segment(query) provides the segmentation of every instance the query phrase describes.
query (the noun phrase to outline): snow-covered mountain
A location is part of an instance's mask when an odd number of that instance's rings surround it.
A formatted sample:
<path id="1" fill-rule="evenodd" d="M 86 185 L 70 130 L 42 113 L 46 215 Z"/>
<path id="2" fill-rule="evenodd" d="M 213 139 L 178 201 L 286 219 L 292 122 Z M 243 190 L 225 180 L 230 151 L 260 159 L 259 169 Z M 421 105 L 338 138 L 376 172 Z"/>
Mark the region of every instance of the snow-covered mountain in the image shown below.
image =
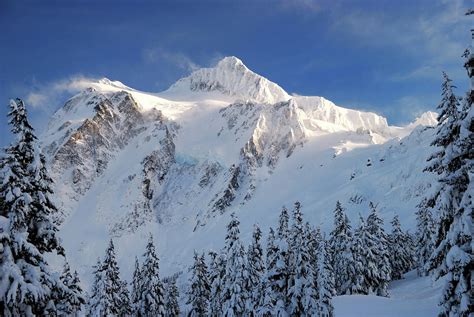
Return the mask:
<path id="1" fill-rule="evenodd" d="M 157 242 L 163 274 L 168 275 L 185 269 L 191 260 L 192 251 L 221 247 L 230 213 L 235 211 L 240 218 L 243 240 L 249 240 L 253 223 L 259 223 L 265 231 L 275 224 L 282 205 L 290 205 L 297 200 L 302 203 L 306 219 L 326 230 L 332 225 L 332 214 L 336 201 L 340 200 L 353 221 L 366 212 L 369 200 L 375 202 L 387 222 L 398 213 L 405 228 L 413 228 L 415 207 L 433 184 L 433 174 L 421 173 L 432 150 L 430 146 L 434 130 L 428 127 L 436 123 L 435 114 L 425 113 L 413 123 L 403 127 L 389 126 L 385 118 L 374 113 L 343 108 L 322 97 L 291 96 L 276 84 L 251 71 L 236 57 L 226 57 L 214 67 L 199 69 L 161 93 L 145 93 L 107 79 L 91 83 L 91 87 L 68 100 L 54 115 L 41 139 L 55 180 L 58 203 L 61 208 L 61 233 L 70 260 L 80 272 L 86 284 L 90 279 L 91 264 L 103 251 L 109 236 L 114 237 L 122 270 L 129 278 L 134 256 L 142 253 L 149 232 L 153 233 Z"/>

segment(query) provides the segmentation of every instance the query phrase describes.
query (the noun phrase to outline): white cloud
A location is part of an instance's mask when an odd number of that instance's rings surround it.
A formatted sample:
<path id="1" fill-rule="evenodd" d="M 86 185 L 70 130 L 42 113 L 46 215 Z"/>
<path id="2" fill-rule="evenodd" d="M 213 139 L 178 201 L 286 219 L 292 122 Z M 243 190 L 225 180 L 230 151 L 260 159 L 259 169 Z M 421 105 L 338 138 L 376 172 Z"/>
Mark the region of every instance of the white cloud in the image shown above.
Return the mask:
<path id="1" fill-rule="evenodd" d="M 32 89 L 26 92 L 25 100 L 27 104 L 37 109 L 46 112 L 54 111 L 58 107 L 60 103 L 64 101 L 68 96 L 64 96 L 73 94 L 90 87 L 92 83 L 97 81 L 97 79 L 90 78 L 79 75 L 53 82 L 43 84 L 35 82 Z"/>
<path id="2" fill-rule="evenodd" d="M 215 52 L 211 54 L 210 59 L 208 64 L 209 66 L 213 66 L 215 65 L 226 56 L 220 52 Z"/>
<path id="3" fill-rule="evenodd" d="M 182 53 L 178 52 L 171 52 L 166 50 L 162 48 L 154 48 L 152 49 L 145 49 L 143 54 L 145 61 L 152 63 L 162 62 L 171 64 L 180 69 L 188 71 L 193 71 L 201 67 L 198 64 L 192 61 L 189 57 Z"/>
<path id="4" fill-rule="evenodd" d="M 26 100 L 27 104 L 28 104 L 34 107 L 38 107 L 47 102 L 48 98 L 47 96 L 41 93 L 37 92 L 32 92 L 27 95 Z"/>

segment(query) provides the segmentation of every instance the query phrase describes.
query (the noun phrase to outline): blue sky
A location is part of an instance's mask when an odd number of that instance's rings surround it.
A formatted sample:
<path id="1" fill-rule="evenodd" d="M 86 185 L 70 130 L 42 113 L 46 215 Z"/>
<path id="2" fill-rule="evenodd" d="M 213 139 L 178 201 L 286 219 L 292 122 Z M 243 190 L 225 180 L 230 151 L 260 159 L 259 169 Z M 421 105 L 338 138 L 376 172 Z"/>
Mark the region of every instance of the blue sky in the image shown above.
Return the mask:
<path id="1" fill-rule="evenodd" d="M 0 145 L 5 145 L 9 138 L 5 115 L 9 98 L 20 97 L 28 102 L 34 127 L 41 131 L 50 115 L 82 86 L 78 84 L 92 78 L 108 77 L 140 90 L 158 92 L 198 67 L 209 66 L 224 56 L 236 55 L 251 69 L 277 83 L 290 93 L 323 96 L 342 106 L 373 111 L 386 116 L 391 124 L 406 124 L 423 111 L 434 110 L 439 99 L 442 70 L 446 70 L 458 86 L 458 94 L 462 95 L 468 86 L 461 56 L 470 39 L 469 29 L 474 19 L 463 15 L 469 3 L 463 0 L 379 0 L 375 1 L 277 0 L 236 1 L 216 0 L 188 1 L 73 1 L 41 1 L 1 0 L 0 5 L 0 114 Z"/>

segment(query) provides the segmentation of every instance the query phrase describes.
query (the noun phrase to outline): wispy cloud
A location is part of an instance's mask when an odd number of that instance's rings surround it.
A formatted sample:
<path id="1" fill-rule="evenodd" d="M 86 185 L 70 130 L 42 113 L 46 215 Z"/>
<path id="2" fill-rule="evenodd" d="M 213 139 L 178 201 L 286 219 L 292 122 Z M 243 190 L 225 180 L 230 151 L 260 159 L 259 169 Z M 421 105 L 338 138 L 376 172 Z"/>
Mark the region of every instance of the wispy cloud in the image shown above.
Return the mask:
<path id="1" fill-rule="evenodd" d="M 323 1 L 319 0 L 280 0 L 279 3 L 280 9 L 287 10 L 298 10 L 302 12 L 309 13 L 313 13 L 322 11 L 323 7 L 322 5 Z"/>
<path id="2" fill-rule="evenodd" d="M 418 79 L 438 79 L 441 81 L 443 71 L 447 71 L 450 77 L 458 79 L 464 79 L 465 73 L 464 69 L 457 63 L 453 65 L 447 64 L 436 64 L 432 63 L 434 64 L 429 64 L 418 67 L 407 72 L 399 73 L 393 75 L 387 78 L 394 81 L 402 81 Z"/>
<path id="3" fill-rule="evenodd" d="M 172 52 L 164 49 L 160 47 L 156 48 L 148 49 L 143 50 L 143 56 L 145 61 L 151 63 L 164 62 L 172 65 L 182 70 L 193 71 L 201 67 L 191 59 L 191 58 L 184 54 L 180 52 Z"/>
<path id="4" fill-rule="evenodd" d="M 402 73 L 394 74 L 391 79 L 396 80 L 419 79 L 433 78 L 433 76 L 439 76 L 442 70 L 448 71 L 453 78 L 461 76 L 460 57 L 464 50 L 466 43 L 462 40 L 470 28 L 470 18 L 463 15 L 467 6 L 464 0 L 437 0 L 430 3 L 430 8 L 438 8 L 434 10 L 426 9 L 423 14 L 418 16 L 408 15 L 399 16 L 380 11 L 361 10 L 344 13 L 339 10 L 331 12 L 336 17 L 331 27 L 334 32 L 341 32 L 353 37 L 362 45 L 370 47 L 383 47 L 397 49 L 401 52 L 412 56 L 417 60 L 421 61 L 421 65 L 417 66 Z"/>
<path id="5" fill-rule="evenodd" d="M 32 106 L 32 107 L 45 112 L 50 112 L 56 109 L 59 103 L 64 101 L 65 95 L 70 95 L 76 93 L 89 87 L 98 80 L 93 78 L 78 75 L 52 82 L 44 83 L 39 83 L 35 81 L 31 88 L 27 91 L 25 91 L 25 99 L 28 105 Z"/>
<path id="6" fill-rule="evenodd" d="M 396 111 L 402 121 L 406 124 L 411 122 L 425 112 L 430 111 L 435 111 L 434 105 L 437 102 L 433 96 L 428 96 L 411 95 L 407 96 L 404 96 L 398 99 L 395 104 L 392 111 Z"/>

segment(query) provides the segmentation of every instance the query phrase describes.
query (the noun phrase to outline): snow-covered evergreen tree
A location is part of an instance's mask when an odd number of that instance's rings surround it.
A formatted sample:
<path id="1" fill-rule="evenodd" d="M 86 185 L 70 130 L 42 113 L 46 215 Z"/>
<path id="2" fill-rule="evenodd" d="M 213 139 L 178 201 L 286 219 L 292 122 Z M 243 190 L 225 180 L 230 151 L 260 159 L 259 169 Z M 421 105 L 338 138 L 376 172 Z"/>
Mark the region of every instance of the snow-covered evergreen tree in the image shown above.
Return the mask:
<path id="1" fill-rule="evenodd" d="M 335 283 L 335 287 L 337 294 L 341 295 L 350 292 L 350 287 L 349 282 L 354 272 L 353 258 L 351 250 L 352 238 L 352 229 L 348 218 L 340 202 L 337 201 L 334 213 L 334 227 L 330 234 L 329 246 L 331 262 L 334 269 Z"/>
<path id="2" fill-rule="evenodd" d="M 104 295 L 107 299 L 109 306 L 110 310 L 106 310 L 108 315 L 109 313 L 120 315 L 120 313 L 126 303 L 123 293 L 123 283 L 120 277 L 120 272 L 117 261 L 116 262 L 115 248 L 112 240 L 110 240 L 104 259 L 102 263 L 102 269 L 104 273 L 104 278 L 105 284 Z"/>
<path id="3" fill-rule="evenodd" d="M 104 311 L 103 307 L 106 305 L 105 301 L 105 297 L 101 295 L 104 293 L 104 276 L 102 268 L 102 264 L 99 257 L 95 266 L 93 266 L 93 270 L 94 278 L 90 294 L 87 305 L 87 316 L 93 317 L 96 316 L 101 316 L 102 312 Z"/>
<path id="4" fill-rule="evenodd" d="M 126 308 L 128 304 L 127 300 L 124 295 L 124 282 L 121 281 L 119 269 L 115 255 L 115 248 L 112 240 L 110 240 L 103 262 L 98 261 L 98 262 L 94 269 L 94 281 L 90 299 L 88 316 L 119 316 Z"/>
<path id="5" fill-rule="evenodd" d="M 131 283 L 132 289 L 130 300 L 130 304 L 133 312 L 137 315 L 138 308 L 138 304 L 140 297 L 142 286 L 142 281 L 141 270 L 139 262 L 137 257 L 135 257 L 135 264 L 132 281 Z"/>
<path id="6" fill-rule="evenodd" d="M 402 231 L 400 221 L 398 215 L 396 215 L 391 222 L 392 226 L 392 231 L 389 237 L 389 255 L 391 270 L 391 276 L 393 280 L 401 279 L 403 274 L 410 270 L 413 266 L 414 260 L 410 243 L 411 243 L 411 239 L 408 234 Z"/>
<path id="7" fill-rule="evenodd" d="M 152 234 L 150 235 L 144 256 L 144 262 L 141 271 L 142 284 L 147 286 L 140 287 L 141 291 L 139 297 L 136 311 L 141 316 L 164 316 L 165 314 L 164 291 L 162 283 L 159 276 L 159 261 L 156 253 Z"/>
<path id="8" fill-rule="evenodd" d="M 373 282 L 372 286 L 374 291 L 380 296 L 388 296 L 388 284 L 391 279 L 391 270 L 389 254 L 389 245 L 388 238 L 383 227 L 384 223 L 382 218 L 380 218 L 376 207 L 371 201 L 369 204 L 371 211 L 367 219 L 367 228 L 374 240 L 375 246 L 373 249 L 375 257 L 375 262 L 378 269 L 377 269 L 375 277 L 372 281 Z"/>
<path id="9" fill-rule="evenodd" d="M 188 292 L 188 297 L 187 304 L 191 304 L 191 309 L 188 315 L 190 316 L 197 317 L 207 316 L 208 314 L 209 299 L 210 293 L 210 285 L 208 279 L 208 273 L 207 266 L 205 262 L 204 255 L 199 255 L 195 250 L 194 255 L 194 264 L 190 269 L 191 273 L 190 288 Z"/>
<path id="10" fill-rule="evenodd" d="M 223 301 L 223 294 L 224 282 L 226 263 L 226 256 L 222 253 L 218 253 L 214 251 L 209 252 L 210 259 L 209 272 L 210 294 L 209 307 L 208 311 L 210 316 L 218 316 L 222 315 Z"/>
<path id="11" fill-rule="evenodd" d="M 273 250 L 267 249 L 267 260 L 268 264 L 267 271 L 267 288 L 271 288 L 274 305 L 274 310 L 273 314 L 276 316 L 285 316 L 287 313 L 287 305 L 288 301 L 287 296 L 288 292 L 289 266 L 289 251 L 288 240 L 289 230 L 288 223 L 289 217 L 287 209 L 283 206 L 279 219 L 279 224 L 276 236 L 273 243 L 274 248 Z"/>
<path id="12" fill-rule="evenodd" d="M 259 304 L 254 313 L 255 316 L 269 317 L 272 316 L 277 316 L 279 315 L 274 313 L 275 312 L 274 305 L 275 302 L 272 289 L 270 285 L 269 287 L 268 281 L 266 277 L 264 277 L 261 282 L 261 287 L 263 290 L 262 296 L 260 299 Z M 281 313 L 279 316 L 282 316 Z"/>
<path id="13" fill-rule="evenodd" d="M 472 243 L 472 237 L 474 233 L 473 213 L 474 207 L 473 199 L 474 187 L 472 183 L 474 166 L 474 111 L 472 105 L 474 101 L 474 54 L 471 46 L 466 52 L 467 61 L 465 65 L 471 80 L 471 86 L 460 112 L 454 98 L 450 98 L 452 85 L 445 75 L 443 86 L 443 98 L 439 108 L 440 112 L 437 136 L 433 144 L 441 148 L 431 159 L 431 163 L 428 170 L 437 172 L 441 177 L 439 182 L 440 186 L 430 201 L 432 203 L 431 207 L 439 214 L 434 242 L 435 248 L 428 263 L 428 269 L 434 272 L 435 277 L 445 276 L 445 284 L 440 304 L 440 316 L 470 316 L 474 310 L 473 287 L 474 273 L 474 257 Z"/>
<path id="14" fill-rule="evenodd" d="M 446 155 L 450 151 L 452 145 L 459 135 L 459 101 L 452 89 L 456 87 L 452 83 L 452 81 L 444 71 L 443 76 L 444 80 L 442 86 L 442 101 L 437 107 L 439 111 L 437 121 L 438 119 L 438 128 L 436 138 L 431 145 L 439 147 L 437 151 L 427 160 L 430 162 L 426 169 L 431 172 L 435 172 L 440 175 L 445 171 L 446 167 L 445 163 Z M 439 192 L 431 199 L 436 201 Z"/>
<path id="15" fill-rule="evenodd" d="M 277 252 L 277 248 L 275 244 L 276 240 L 276 237 L 274 229 L 270 226 L 269 231 L 267 237 L 266 250 L 265 248 L 266 254 L 266 265 L 267 271 L 270 267 L 273 268 L 274 261 L 276 252 Z"/>
<path id="16" fill-rule="evenodd" d="M 83 294 L 85 294 L 84 293 L 80 284 L 81 284 L 78 272 L 76 271 L 74 271 L 73 275 L 72 284 L 70 288 L 72 291 L 81 296 L 81 299 L 78 301 L 81 301 L 81 309 L 84 307 L 86 302 L 85 301 L 86 299 Z"/>
<path id="17" fill-rule="evenodd" d="M 316 315 L 317 309 L 315 288 L 315 279 L 313 273 L 313 268 L 311 264 L 311 256 L 306 239 L 306 235 L 304 231 L 303 217 L 300 203 L 296 202 L 294 207 L 293 216 L 293 222 L 291 230 L 291 252 L 290 265 L 292 272 L 289 283 L 288 295 L 289 307 L 289 313 L 294 316 L 309 315 Z"/>
<path id="18" fill-rule="evenodd" d="M 448 246 L 446 242 L 446 237 L 453 220 L 455 211 L 460 202 L 463 191 L 453 187 L 448 181 L 449 175 L 455 171 L 456 167 L 450 164 L 452 157 L 457 155 L 454 151 L 456 141 L 459 137 L 460 116 L 458 99 L 453 92 L 454 87 L 451 80 L 444 72 L 443 74 L 444 80 L 442 86 L 442 101 L 438 106 L 439 112 L 436 138 L 431 144 L 437 147 L 437 151 L 428 159 L 429 164 L 425 170 L 436 173 L 440 176 L 437 189 L 433 195 L 427 199 L 427 206 L 432 209 L 437 216 L 437 220 L 435 232 L 433 240 L 435 248 L 427 264 L 428 271 L 434 271 L 435 277 L 437 278 L 447 273 L 446 265 L 445 261 L 448 250 Z"/>
<path id="19" fill-rule="evenodd" d="M 271 226 L 267 237 L 266 254 L 266 272 L 262 280 L 262 284 L 261 286 L 264 291 L 264 296 L 260 298 L 259 307 L 257 310 L 257 316 L 273 316 L 277 315 L 282 316 L 284 311 L 284 306 L 282 311 L 275 310 L 275 304 L 276 306 L 278 296 L 275 292 L 276 287 L 274 277 L 277 267 L 277 259 L 278 249 L 275 243 L 276 239 L 274 230 Z"/>
<path id="20" fill-rule="evenodd" d="M 317 252 L 317 270 L 316 275 L 317 295 L 316 293 L 317 301 L 317 313 L 315 314 L 313 313 L 309 315 L 317 315 L 323 317 L 330 317 L 334 316 L 334 309 L 332 305 L 332 297 L 335 292 L 334 285 L 334 279 L 332 273 L 331 273 L 333 269 L 331 263 L 330 259 L 327 253 L 328 247 L 327 242 L 323 239 L 319 244 Z M 312 300 L 310 296 L 308 296 L 308 300 Z"/>
<path id="21" fill-rule="evenodd" d="M 59 297 L 62 297 L 60 302 L 56 306 L 56 311 L 55 313 L 59 316 L 77 316 L 82 307 L 85 302 L 84 298 L 82 296 L 82 290 L 80 286 L 80 281 L 77 272 L 71 273 L 70 267 L 67 261 L 65 261 L 64 268 L 60 278 L 61 282 L 72 292 L 62 293 L 64 294 L 58 294 Z"/>
<path id="22" fill-rule="evenodd" d="M 252 241 L 249 247 L 247 252 L 248 274 L 247 289 L 251 291 L 246 310 L 248 312 L 253 312 L 257 310 L 259 306 L 264 290 L 262 287 L 262 281 L 264 277 L 265 271 L 265 265 L 264 258 L 263 249 L 261 245 L 261 241 L 262 233 L 258 225 L 254 225 L 254 229 L 252 237 Z"/>
<path id="23" fill-rule="evenodd" d="M 320 229 L 318 228 L 313 228 L 308 221 L 305 223 L 304 232 L 304 240 L 307 245 L 310 257 L 310 264 L 312 265 L 314 273 L 316 270 L 317 254 L 317 250 L 319 243 L 316 238 L 316 231 Z"/>
<path id="24" fill-rule="evenodd" d="M 433 243 L 433 239 L 435 231 L 435 223 L 431 211 L 426 198 L 419 205 L 416 214 L 417 223 L 416 236 L 416 242 L 415 240 L 416 248 L 417 271 L 420 276 L 424 276 L 427 274 L 426 265 L 434 249 Z"/>
<path id="25" fill-rule="evenodd" d="M 74 293 L 62 283 L 57 276 L 52 274 L 47 263 L 44 258 L 44 253 L 55 252 L 64 256 L 64 252 L 60 244 L 57 235 L 58 228 L 52 219 L 52 213 L 57 211 L 49 197 L 52 192 L 50 179 L 37 143 L 33 128 L 29 124 L 26 107 L 21 99 L 10 100 L 9 123 L 15 136 L 15 140 L 5 151 L 0 160 L 0 286 L 0 312 L 3 316 L 39 314 L 49 310 L 55 310 L 57 305 L 61 305 L 65 297 L 57 294 Z"/>
<path id="26" fill-rule="evenodd" d="M 230 222 L 227 226 L 227 233 L 225 243 L 226 264 L 223 287 L 223 316 L 241 316 L 245 311 L 245 304 L 250 295 L 250 291 L 246 288 L 248 276 L 245 250 L 240 240 L 240 232 L 239 227 L 240 223 L 235 214 L 230 215 L 232 218 Z"/>
<path id="27" fill-rule="evenodd" d="M 378 279 L 378 270 L 377 259 L 375 254 L 377 246 L 376 241 L 368 229 L 364 219 L 360 216 L 360 222 L 359 227 L 355 229 L 353 242 L 351 247 L 354 261 L 354 266 L 355 274 L 351 276 L 350 289 L 350 294 L 367 294 L 371 293 L 374 285 L 377 285 Z"/>
<path id="28" fill-rule="evenodd" d="M 166 285 L 165 304 L 165 316 L 168 317 L 175 317 L 180 315 L 179 298 L 179 292 L 178 288 L 176 284 L 176 278 L 170 278 Z"/>
<path id="29" fill-rule="evenodd" d="M 128 284 L 126 281 L 122 281 L 122 283 L 120 291 L 120 296 L 121 302 L 119 308 L 119 316 L 131 316 L 133 312 L 133 308 L 130 301 L 130 296 L 128 288 Z"/>

